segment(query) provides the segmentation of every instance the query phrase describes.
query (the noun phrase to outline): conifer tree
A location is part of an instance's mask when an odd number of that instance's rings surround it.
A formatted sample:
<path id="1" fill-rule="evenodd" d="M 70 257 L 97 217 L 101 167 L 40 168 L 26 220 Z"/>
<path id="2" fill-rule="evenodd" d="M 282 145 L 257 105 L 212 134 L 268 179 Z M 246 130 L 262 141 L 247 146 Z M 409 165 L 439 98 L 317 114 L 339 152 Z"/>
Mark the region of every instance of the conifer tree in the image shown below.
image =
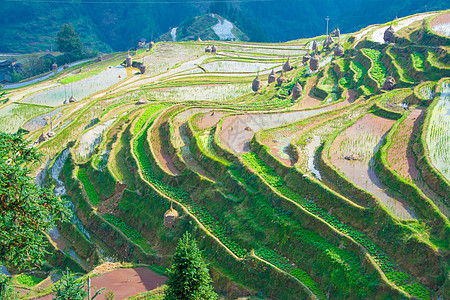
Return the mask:
<path id="1" fill-rule="evenodd" d="M 207 266 L 202 257 L 199 249 L 195 241 L 189 233 L 185 233 L 183 237 L 178 243 L 177 248 L 173 256 L 173 264 L 169 272 L 169 279 L 167 283 L 168 287 L 165 293 L 164 300 L 212 300 L 218 298 L 217 294 L 213 291 L 212 280 L 209 274 Z"/>

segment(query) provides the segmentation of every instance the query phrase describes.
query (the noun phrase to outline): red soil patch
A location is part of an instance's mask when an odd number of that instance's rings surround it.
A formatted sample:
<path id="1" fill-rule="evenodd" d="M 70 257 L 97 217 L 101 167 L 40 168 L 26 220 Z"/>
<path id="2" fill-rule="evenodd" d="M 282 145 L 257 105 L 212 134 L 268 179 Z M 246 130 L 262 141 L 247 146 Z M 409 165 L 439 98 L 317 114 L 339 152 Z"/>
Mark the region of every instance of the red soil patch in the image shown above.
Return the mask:
<path id="1" fill-rule="evenodd" d="M 167 278 L 163 276 L 161 276 L 147 268 L 135 268 L 133 269 L 118 269 L 91 279 L 91 295 L 93 294 L 94 288 L 97 290 L 104 288 L 106 289 L 100 295 L 95 298 L 97 300 L 104 300 L 107 292 L 110 291 L 114 292 L 115 300 L 120 300 L 155 289 L 160 286 L 161 286 L 166 282 Z M 51 300 L 54 298 L 54 294 L 49 294 L 38 299 L 41 300 Z"/>
<path id="2" fill-rule="evenodd" d="M 226 115 L 226 112 L 222 111 L 213 111 L 210 113 L 206 113 L 202 116 L 201 120 L 197 124 L 200 129 L 205 129 L 210 128 L 216 125 L 223 116 Z"/>
<path id="3" fill-rule="evenodd" d="M 329 151 L 331 163 L 337 167 L 339 172 L 343 174 L 355 184 L 365 190 L 373 194 L 384 203 L 384 205 L 398 217 L 408 219 L 414 218 L 409 207 L 405 204 L 395 199 L 385 191 L 383 186 L 371 166 L 374 151 L 380 146 L 383 138 L 394 124 L 394 121 L 372 115 L 373 114 L 366 114 L 353 125 L 342 132 L 334 141 Z M 350 160 L 345 158 L 351 156 Z"/>
<path id="4" fill-rule="evenodd" d="M 152 290 L 162 285 L 166 282 L 167 278 L 163 276 L 161 276 L 147 268 L 135 268 L 133 269 L 119 269 L 91 279 L 91 285 L 97 289 L 97 290 L 104 287 L 106 289 L 95 299 L 103 300 L 106 293 L 110 290 L 114 293 L 115 299 L 119 300 L 148 291 Z"/>
<path id="5" fill-rule="evenodd" d="M 440 15 L 434 18 L 431 22 L 431 26 L 442 25 L 442 24 L 446 24 L 450 23 L 450 13 L 447 13 Z"/>
<path id="6" fill-rule="evenodd" d="M 389 148 L 387 152 L 387 158 L 389 165 L 403 177 L 410 181 L 413 179 L 417 179 L 419 172 L 415 165 L 415 160 L 412 151 L 411 142 L 410 140 L 413 133 L 417 133 L 419 123 L 424 114 L 424 109 L 415 108 L 404 121 L 398 129 L 396 133 L 393 137 L 394 141 Z"/>

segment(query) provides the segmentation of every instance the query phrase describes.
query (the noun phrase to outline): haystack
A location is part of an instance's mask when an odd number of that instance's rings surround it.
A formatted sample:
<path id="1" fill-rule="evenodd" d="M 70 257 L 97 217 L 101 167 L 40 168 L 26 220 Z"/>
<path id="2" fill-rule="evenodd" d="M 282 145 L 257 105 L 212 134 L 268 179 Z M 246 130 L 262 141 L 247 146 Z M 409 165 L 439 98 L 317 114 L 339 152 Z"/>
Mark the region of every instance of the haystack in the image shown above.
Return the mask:
<path id="1" fill-rule="evenodd" d="M 69 103 L 72 103 L 77 101 L 77 99 L 72 95 L 69 99 Z"/>
<path id="2" fill-rule="evenodd" d="M 313 71 L 317 71 L 319 68 L 320 56 L 316 54 L 310 59 L 310 69 Z"/>
<path id="3" fill-rule="evenodd" d="M 252 85 L 252 89 L 255 93 L 256 92 L 261 88 L 261 79 L 260 81 L 259 76 L 255 76 L 257 77 L 253 80 Z"/>
<path id="4" fill-rule="evenodd" d="M 151 41 L 148 46 L 148 48 L 150 51 L 153 47 L 154 46 L 154 42 L 152 41 Z"/>
<path id="5" fill-rule="evenodd" d="M 63 101 L 63 104 L 68 104 L 69 102 L 67 99 Z"/>
<path id="6" fill-rule="evenodd" d="M 205 49 L 205 53 L 210 53 L 211 51 L 211 47 L 208 45 Z"/>
<path id="7" fill-rule="evenodd" d="M 289 57 L 283 66 L 283 71 L 286 72 L 287 72 L 293 69 L 293 67 L 290 62 L 289 59 Z"/>
<path id="8" fill-rule="evenodd" d="M 213 53 L 216 53 L 217 51 L 217 49 L 214 44 L 211 49 L 212 54 Z"/>
<path id="9" fill-rule="evenodd" d="M 202 40 L 198 35 L 197 42 L 202 42 Z"/>
<path id="10" fill-rule="evenodd" d="M 141 74 L 145 74 L 147 69 L 147 66 L 143 64 L 141 64 L 139 68 Z"/>
<path id="11" fill-rule="evenodd" d="M 303 64 L 306 64 L 309 60 L 311 57 L 308 53 L 304 55 L 302 60 Z"/>
<path id="12" fill-rule="evenodd" d="M 278 85 L 282 85 L 282 84 L 287 82 L 287 80 L 283 73 L 283 70 L 280 75 L 277 79 L 277 83 Z"/>
<path id="13" fill-rule="evenodd" d="M 394 87 L 396 83 L 395 79 L 391 76 L 388 76 L 385 80 L 384 84 L 383 85 L 382 89 L 387 90 L 392 90 Z"/>
<path id="14" fill-rule="evenodd" d="M 57 71 L 58 67 L 58 64 L 57 66 L 56 62 L 52 64 L 52 69 L 53 71 Z"/>
<path id="15" fill-rule="evenodd" d="M 314 40 L 313 39 L 312 46 L 311 50 L 314 51 L 318 51 L 318 45 L 316 41 Z"/>
<path id="16" fill-rule="evenodd" d="M 268 84 L 272 83 L 276 81 L 276 76 L 273 69 L 272 70 L 272 71 L 268 77 Z"/>
<path id="17" fill-rule="evenodd" d="M 38 142 L 41 143 L 49 140 L 49 138 L 46 133 L 42 133 L 39 137 Z"/>
<path id="18" fill-rule="evenodd" d="M 393 43 L 395 39 L 395 33 L 393 28 L 392 25 L 388 27 L 384 33 L 384 41 L 387 43 Z"/>
<path id="19" fill-rule="evenodd" d="M 337 56 L 342 56 L 344 53 L 344 48 L 341 46 L 343 45 L 337 44 L 334 49 L 334 55 Z"/>
<path id="20" fill-rule="evenodd" d="M 334 29 L 331 33 L 331 36 L 338 37 L 340 36 L 340 32 L 339 28 Z"/>
<path id="21" fill-rule="evenodd" d="M 132 65 L 132 58 L 130 54 L 128 54 L 126 58 L 126 67 L 131 67 Z"/>
<path id="22" fill-rule="evenodd" d="M 141 98 L 141 100 L 140 98 L 136 104 L 139 105 L 143 105 L 148 103 L 150 102 L 146 99 Z"/>
<path id="23" fill-rule="evenodd" d="M 298 81 L 294 86 L 292 92 L 292 98 L 294 101 L 298 99 L 302 94 L 303 90 L 302 92 L 302 87 L 299 83 Z"/>
<path id="24" fill-rule="evenodd" d="M 99 53 L 96 60 L 97 62 L 101 62 L 103 59 L 101 54 Z"/>
<path id="25" fill-rule="evenodd" d="M 170 209 L 165 212 L 164 217 L 164 224 L 166 228 L 171 228 L 175 227 L 177 220 L 179 216 L 178 212 L 174 209 L 173 210 L 172 203 Z"/>
<path id="26" fill-rule="evenodd" d="M 69 65 L 67 63 L 63 65 L 63 68 L 64 70 L 69 68 Z"/>
<path id="27" fill-rule="evenodd" d="M 331 35 L 327 37 L 323 43 L 323 47 L 324 49 L 328 49 L 334 42 L 333 38 L 331 36 Z"/>

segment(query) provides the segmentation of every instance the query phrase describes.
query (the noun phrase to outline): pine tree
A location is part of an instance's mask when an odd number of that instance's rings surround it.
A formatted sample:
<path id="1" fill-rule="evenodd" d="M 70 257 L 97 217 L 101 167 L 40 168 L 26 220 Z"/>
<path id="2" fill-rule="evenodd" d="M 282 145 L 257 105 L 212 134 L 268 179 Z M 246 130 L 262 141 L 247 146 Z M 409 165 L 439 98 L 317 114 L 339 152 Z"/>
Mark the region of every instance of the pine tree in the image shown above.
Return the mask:
<path id="1" fill-rule="evenodd" d="M 208 270 L 207 265 L 202 258 L 201 253 L 195 241 L 188 232 L 187 232 L 179 242 L 173 256 L 173 264 L 169 272 L 169 279 L 167 283 L 168 287 L 165 292 L 164 300 L 203 300 L 216 299 L 218 298 L 217 294 L 213 291 L 212 282 Z"/>

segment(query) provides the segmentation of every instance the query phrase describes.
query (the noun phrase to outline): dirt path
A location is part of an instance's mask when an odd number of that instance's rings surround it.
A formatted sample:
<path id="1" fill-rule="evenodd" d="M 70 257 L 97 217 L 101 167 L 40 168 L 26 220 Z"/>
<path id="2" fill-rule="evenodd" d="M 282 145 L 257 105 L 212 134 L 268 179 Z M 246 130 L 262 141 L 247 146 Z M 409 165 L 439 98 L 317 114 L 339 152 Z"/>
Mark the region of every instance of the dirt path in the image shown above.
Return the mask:
<path id="1" fill-rule="evenodd" d="M 359 187 L 373 194 L 380 199 L 387 209 L 391 211 L 395 216 L 405 219 L 415 219 L 414 215 L 407 204 L 393 198 L 385 189 L 376 175 L 373 169 L 373 155 L 382 144 L 383 139 L 394 123 L 394 121 L 376 116 L 371 114 L 366 114 L 354 124 L 345 130 L 336 138 L 332 144 L 329 152 L 331 161 L 337 169 Z"/>

